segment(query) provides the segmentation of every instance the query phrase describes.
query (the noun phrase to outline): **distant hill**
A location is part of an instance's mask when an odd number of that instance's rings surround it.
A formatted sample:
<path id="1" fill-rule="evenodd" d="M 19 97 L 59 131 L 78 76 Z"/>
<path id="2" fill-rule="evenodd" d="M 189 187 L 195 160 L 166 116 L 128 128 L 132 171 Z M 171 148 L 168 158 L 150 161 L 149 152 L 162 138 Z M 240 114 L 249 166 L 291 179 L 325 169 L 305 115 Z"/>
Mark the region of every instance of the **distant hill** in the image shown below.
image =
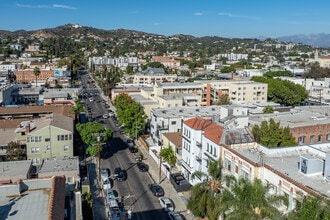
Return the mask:
<path id="1" fill-rule="evenodd" d="M 330 46 L 330 34 L 320 33 L 321 34 L 317 34 L 301 35 L 303 34 L 298 35 L 294 35 L 281 37 L 277 38 L 279 41 L 286 42 L 300 43 L 302 44 L 309 45 L 317 47 L 325 47 L 329 48 Z"/>

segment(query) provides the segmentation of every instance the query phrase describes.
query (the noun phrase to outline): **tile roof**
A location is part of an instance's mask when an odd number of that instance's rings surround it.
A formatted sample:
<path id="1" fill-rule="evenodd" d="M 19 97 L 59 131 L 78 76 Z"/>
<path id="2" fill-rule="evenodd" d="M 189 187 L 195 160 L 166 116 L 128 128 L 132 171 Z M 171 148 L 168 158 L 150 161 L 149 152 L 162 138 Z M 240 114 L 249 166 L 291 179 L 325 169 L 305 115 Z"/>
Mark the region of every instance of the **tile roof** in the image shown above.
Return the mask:
<path id="1" fill-rule="evenodd" d="M 211 120 L 197 117 L 195 118 L 189 119 L 185 121 L 184 120 L 184 125 L 185 124 L 191 128 L 195 129 L 196 130 L 203 130 L 209 126 L 213 123 Z"/>
<path id="2" fill-rule="evenodd" d="M 204 129 L 204 136 L 213 142 L 217 144 L 220 144 L 220 141 L 222 137 L 224 129 L 223 127 L 214 123 L 212 123 L 212 124 Z"/>
<path id="3" fill-rule="evenodd" d="M 34 114 L 56 113 L 74 118 L 74 113 L 71 112 L 72 106 L 66 105 L 45 105 L 39 106 L 41 105 L 37 106 L 28 106 L 8 107 L 0 107 L 0 116 L 9 115 L 15 115 Z"/>
<path id="4" fill-rule="evenodd" d="M 182 133 L 180 132 L 166 132 L 168 133 L 163 133 L 164 136 L 178 148 L 182 148 Z"/>
<path id="5" fill-rule="evenodd" d="M 64 215 L 65 203 L 65 181 L 66 181 L 64 176 L 54 176 L 52 180 L 52 185 L 50 194 L 49 205 L 48 219 L 51 220 L 63 220 Z"/>

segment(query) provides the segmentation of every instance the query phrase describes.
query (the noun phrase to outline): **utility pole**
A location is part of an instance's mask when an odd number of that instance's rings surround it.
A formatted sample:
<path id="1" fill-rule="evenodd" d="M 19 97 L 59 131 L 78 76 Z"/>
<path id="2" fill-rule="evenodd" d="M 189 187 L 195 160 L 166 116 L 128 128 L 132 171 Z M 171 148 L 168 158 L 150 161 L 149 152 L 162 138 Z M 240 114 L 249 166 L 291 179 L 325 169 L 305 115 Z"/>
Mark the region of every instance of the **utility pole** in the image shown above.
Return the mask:
<path id="1" fill-rule="evenodd" d="M 98 156 L 98 180 L 100 184 L 101 180 L 101 175 L 100 160 L 100 148 L 101 144 L 104 144 L 100 142 L 101 140 L 101 136 L 103 136 L 106 134 L 102 133 L 93 133 L 91 134 L 97 137 Z"/>

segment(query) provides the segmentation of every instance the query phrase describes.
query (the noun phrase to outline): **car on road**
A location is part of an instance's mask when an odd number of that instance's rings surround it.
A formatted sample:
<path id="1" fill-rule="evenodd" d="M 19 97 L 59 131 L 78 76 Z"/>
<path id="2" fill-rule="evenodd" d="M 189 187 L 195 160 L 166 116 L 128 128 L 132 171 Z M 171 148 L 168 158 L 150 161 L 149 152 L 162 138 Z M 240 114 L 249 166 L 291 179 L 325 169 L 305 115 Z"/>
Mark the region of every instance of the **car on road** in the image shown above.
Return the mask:
<path id="1" fill-rule="evenodd" d="M 184 220 L 184 219 L 179 213 L 175 212 L 168 212 L 168 216 L 170 220 Z"/>
<path id="2" fill-rule="evenodd" d="M 159 197 L 165 196 L 164 195 L 164 191 L 162 187 L 156 184 L 150 184 L 148 185 L 150 190 L 151 190 L 154 195 L 154 196 Z"/>
<path id="3" fill-rule="evenodd" d="M 107 114 L 103 114 L 103 118 L 105 119 L 109 118 L 109 115 Z"/>
<path id="4" fill-rule="evenodd" d="M 136 147 L 132 146 L 133 147 L 129 147 L 129 151 L 132 153 L 137 153 L 138 151 L 138 149 Z"/>
<path id="5" fill-rule="evenodd" d="M 143 172 L 147 172 L 148 170 L 148 165 L 142 162 L 138 162 L 137 165 L 138 169 Z"/>
<path id="6" fill-rule="evenodd" d="M 167 197 L 160 197 L 159 200 L 161 206 L 165 212 L 173 212 L 174 210 L 174 206 L 171 200 Z"/>
<path id="7" fill-rule="evenodd" d="M 116 177 L 117 177 L 117 180 L 121 182 L 122 181 L 126 180 L 127 176 L 126 178 L 126 174 L 120 167 L 116 167 L 114 172 Z"/>
<path id="8" fill-rule="evenodd" d="M 110 174 L 110 170 L 107 168 L 101 168 L 101 176 L 102 180 L 110 179 L 109 178 Z"/>

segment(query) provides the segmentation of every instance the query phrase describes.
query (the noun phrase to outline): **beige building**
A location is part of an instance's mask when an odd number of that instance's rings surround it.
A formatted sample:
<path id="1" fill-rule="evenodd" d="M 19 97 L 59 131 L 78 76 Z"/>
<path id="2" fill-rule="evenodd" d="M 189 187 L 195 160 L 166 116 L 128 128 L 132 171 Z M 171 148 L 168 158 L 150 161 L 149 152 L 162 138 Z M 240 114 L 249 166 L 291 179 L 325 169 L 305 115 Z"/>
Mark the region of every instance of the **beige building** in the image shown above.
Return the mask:
<path id="1" fill-rule="evenodd" d="M 24 121 L 20 123 L 20 127 L 16 129 L 15 132 L 25 138 L 26 143 L 27 159 L 31 159 L 34 164 L 40 164 L 44 159 L 57 158 L 66 158 L 73 157 L 73 141 L 74 125 L 73 120 L 69 117 L 53 113 L 43 118 L 33 121 Z"/>

